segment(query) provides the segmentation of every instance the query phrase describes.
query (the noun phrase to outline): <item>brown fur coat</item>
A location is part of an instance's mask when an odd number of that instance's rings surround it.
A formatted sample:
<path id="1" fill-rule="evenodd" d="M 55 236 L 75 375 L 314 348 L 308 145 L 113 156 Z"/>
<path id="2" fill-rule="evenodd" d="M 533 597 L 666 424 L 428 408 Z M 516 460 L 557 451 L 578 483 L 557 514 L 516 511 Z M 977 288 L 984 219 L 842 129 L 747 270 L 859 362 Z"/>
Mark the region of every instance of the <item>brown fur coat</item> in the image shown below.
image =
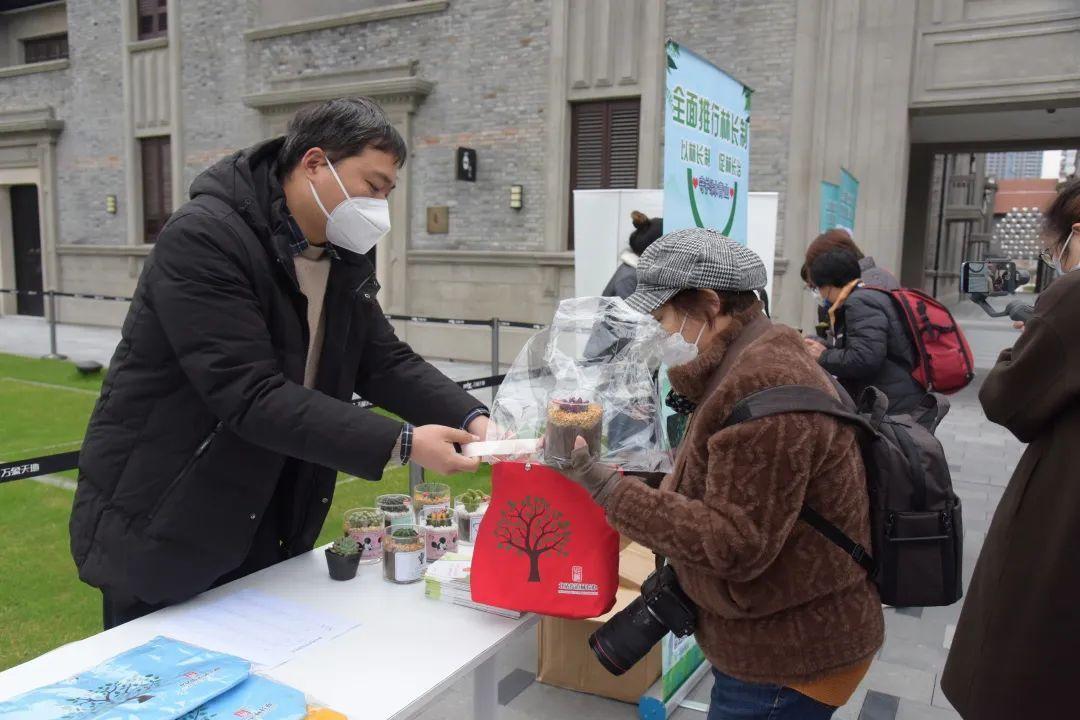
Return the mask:
<path id="1" fill-rule="evenodd" d="M 761 310 L 761 305 L 735 316 L 731 325 L 692 362 L 670 371 L 672 386 L 700 404 L 682 446 L 676 472 L 666 477 L 658 491 L 632 479 L 620 483 L 607 503 L 608 519 L 620 532 L 669 558 L 685 590 L 698 607 L 697 639 L 709 661 L 723 672 L 746 681 L 785 685 L 811 681 L 874 655 L 883 642 L 884 623 L 878 593 L 864 571 L 849 556 L 797 518 L 804 501 L 863 545 L 869 545 L 868 503 L 865 473 L 853 430 L 830 417 L 811 413 L 782 414 L 718 430 L 738 400 L 758 390 L 783 384 L 804 384 L 834 392 L 827 376 L 803 348 L 801 337 L 792 329 L 776 324 L 748 346 L 718 388 L 707 397 L 702 397 L 732 341 Z"/>

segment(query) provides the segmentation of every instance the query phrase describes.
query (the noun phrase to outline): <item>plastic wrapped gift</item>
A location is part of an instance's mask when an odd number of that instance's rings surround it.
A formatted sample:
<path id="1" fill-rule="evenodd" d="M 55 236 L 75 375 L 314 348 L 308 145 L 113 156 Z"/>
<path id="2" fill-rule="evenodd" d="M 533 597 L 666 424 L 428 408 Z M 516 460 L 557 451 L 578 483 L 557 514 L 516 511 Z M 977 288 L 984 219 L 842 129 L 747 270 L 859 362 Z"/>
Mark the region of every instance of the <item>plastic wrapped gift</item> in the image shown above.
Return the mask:
<path id="1" fill-rule="evenodd" d="M 652 317 L 635 312 L 619 298 L 584 297 L 561 301 L 550 326 L 532 337 L 512 365 L 494 400 L 488 440 L 543 438 L 543 449 L 535 453 L 504 455 L 496 459 L 541 461 L 558 468 L 567 466 L 576 437 L 582 436 L 597 459 L 631 471 L 665 472 L 671 469 L 671 455 L 661 428 L 660 399 L 654 377 L 665 332 Z"/>

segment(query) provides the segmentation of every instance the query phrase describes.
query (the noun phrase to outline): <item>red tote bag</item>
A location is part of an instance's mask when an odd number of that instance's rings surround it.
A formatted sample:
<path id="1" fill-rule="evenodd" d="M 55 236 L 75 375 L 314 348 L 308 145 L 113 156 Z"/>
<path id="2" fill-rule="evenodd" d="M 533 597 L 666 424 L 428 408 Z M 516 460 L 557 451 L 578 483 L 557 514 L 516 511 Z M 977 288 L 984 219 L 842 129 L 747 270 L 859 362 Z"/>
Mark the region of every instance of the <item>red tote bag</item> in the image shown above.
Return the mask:
<path id="1" fill-rule="evenodd" d="M 603 510 L 583 488 L 551 468 L 540 464 L 502 462 L 493 466 L 492 497 L 476 538 L 471 574 L 473 601 L 507 609 L 573 619 L 593 618 L 608 612 L 614 605 L 618 583 L 619 536 L 608 524 Z"/>

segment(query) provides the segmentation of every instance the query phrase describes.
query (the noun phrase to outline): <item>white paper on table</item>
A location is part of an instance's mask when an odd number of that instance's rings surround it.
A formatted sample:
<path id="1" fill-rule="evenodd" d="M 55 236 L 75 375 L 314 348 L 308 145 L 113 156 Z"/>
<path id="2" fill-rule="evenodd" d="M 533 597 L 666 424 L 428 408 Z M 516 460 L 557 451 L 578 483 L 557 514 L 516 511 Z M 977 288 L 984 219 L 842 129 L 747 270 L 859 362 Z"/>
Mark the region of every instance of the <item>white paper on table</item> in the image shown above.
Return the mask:
<path id="1" fill-rule="evenodd" d="M 174 608 L 168 617 L 162 619 L 162 634 L 209 649 L 234 655 L 268 668 L 282 664 L 306 647 L 320 640 L 336 637 L 356 627 L 359 623 L 253 589 L 245 589 L 215 599 Z"/>
<path id="2" fill-rule="evenodd" d="M 508 440 L 480 441 L 466 444 L 461 446 L 463 457 L 496 457 L 512 455 L 530 455 L 536 452 L 538 444 L 538 439 L 506 439 Z"/>

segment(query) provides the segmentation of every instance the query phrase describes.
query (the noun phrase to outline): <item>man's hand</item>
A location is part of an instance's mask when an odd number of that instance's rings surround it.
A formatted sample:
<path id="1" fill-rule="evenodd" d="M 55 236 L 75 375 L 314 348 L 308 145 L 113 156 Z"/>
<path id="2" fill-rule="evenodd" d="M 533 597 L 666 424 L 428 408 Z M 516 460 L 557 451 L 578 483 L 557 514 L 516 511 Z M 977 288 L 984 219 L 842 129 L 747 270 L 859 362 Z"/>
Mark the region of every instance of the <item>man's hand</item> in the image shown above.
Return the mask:
<path id="1" fill-rule="evenodd" d="M 411 460 L 425 468 L 444 475 L 476 471 L 479 466 L 479 458 L 465 458 L 456 451 L 454 444 L 466 444 L 480 439 L 467 431 L 438 425 L 425 425 L 414 429 Z"/>
<path id="2" fill-rule="evenodd" d="M 481 441 L 488 440 L 488 435 L 489 417 L 482 415 L 476 418 L 467 426 L 466 430 Z"/>
<path id="3" fill-rule="evenodd" d="M 805 350 L 816 360 L 820 358 L 826 348 L 822 343 L 810 338 L 804 338 L 803 341 Z"/>
<path id="4" fill-rule="evenodd" d="M 1025 322 L 1023 321 L 1014 321 L 1013 324 L 1013 328 L 1019 330 L 1023 330 L 1025 327 Z"/>

